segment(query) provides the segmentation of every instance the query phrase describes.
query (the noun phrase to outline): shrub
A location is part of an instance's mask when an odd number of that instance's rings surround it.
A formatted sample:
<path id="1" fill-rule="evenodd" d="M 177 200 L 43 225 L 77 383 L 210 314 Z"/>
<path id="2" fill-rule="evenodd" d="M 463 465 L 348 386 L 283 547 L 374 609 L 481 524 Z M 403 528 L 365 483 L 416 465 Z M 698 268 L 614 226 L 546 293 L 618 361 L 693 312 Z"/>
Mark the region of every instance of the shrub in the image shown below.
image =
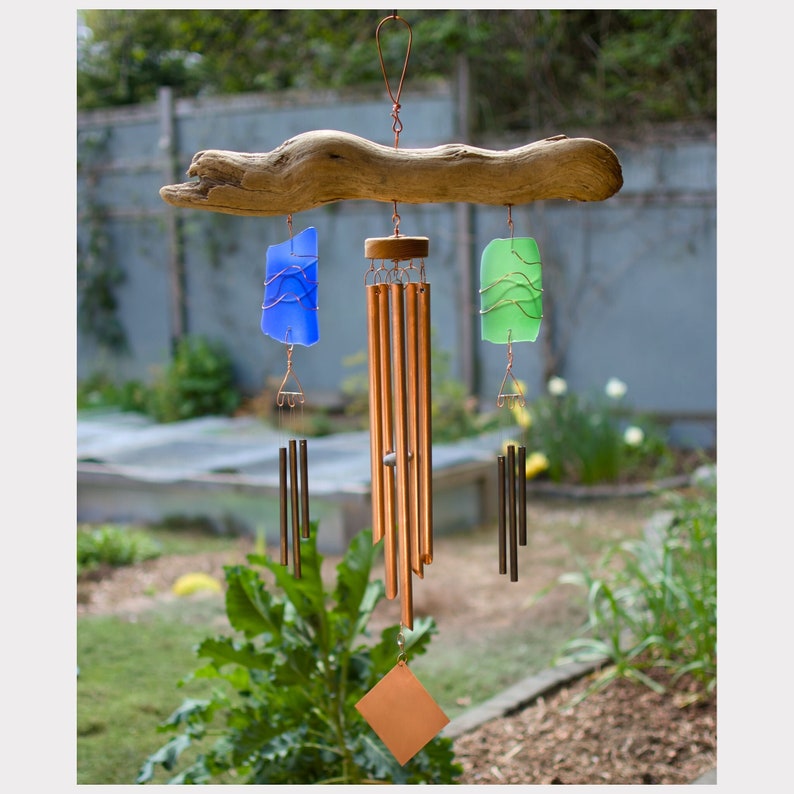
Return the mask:
<path id="1" fill-rule="evenodd" d="M 288 568 L 257 554 L 249 555 L 248 563 L 262 567 L 276 579 L 271 590 L 253 567 L 238 565 L 226 567 L 226 609 L 230 624 L 239 636 L 210 638 L 200 643 L 196 654 L 208 662 L 185 680 L 216 679 L 223 683 L 208 699 L 187 699 L 158 729 L 178 733 L 144 762 L 136 782 L 150 782 L 157 764 L 172 773 L 185 749 L 192 748 L 196 759 L 167 782 L 176 784 L 218 782 L 219 777 L 231 775 L 236 782 L 255 784 L 354 784 L 371 781 L 390 781 L 396 783 L 451 783 L 462 770 L 455 763 L 450 739 L 437 736 L 401 768 L 354 706 L 396 662 L 399 625 L 383 630 L 379 642 L 366 642 L 368 618 L 385 593 L 382 581 L 370 581 L 371 564 L 379 552 L 367 530 L 354 537 L 338 567 L 335 589 L 326 592 L 321 577 L 322 556 L 316 552 L 316 523 L 310 538 L 301 542 L 301 579 L 296 579 Z M 405 646 L 414 657 L 424 652 L 436 627 L 430 618 L 418 618 Z M 197 746 L 211 734 L 217 737 L 208 749 Z"/>
<path id="2" fill-rule="evenodd" d="M 616 481 L 637 472 L 643 476 L 657 476 L 672 467 L 672 454 L 659 429 L 648 419 L 635 417 L 628 421 L 629 412 L 620 406 L 627 387 L 616 378 L 609 379 L 602 394 L 583 395 L 570 392 L 563 378 L 555 377 L 548 382 L 548 393 L 528 404 L 529 417 L 527 435 L 528 450 L 535 450 L 544 454 L 548 463 L 546 474 L 551 481 L 589 485 Z"/>
<path id="3" fill-rule="evenodd" d="M 231 415 L 239 404 L 241 396 L 234 385 L 233 367 L 229 356 L 222 346 L 199 336 L 188 337 L 179 340 L 170 365 L 155 380 L 147 395 L 145 411 L 159 422 L 176 421 L 209 415 Z"/>
<path id="4" fill-rule="evenodd" d="M 77 571 L 78 575 L 104 564 L 116 567 L 134 564 L 144 560 L 159 557 L 161 553 L 161 547 L 157 542 L 144 533 L 128 530 L 113 524 L 106 524 L 96 527 L 78 527 L 77 536 Z"/>
<path id="5" fill-rule="evenodd" d="M 659 683 L 643 672 L 656 666 L 672 672 L 672 681 L 689 674 L 698 684 L 697 697 L 711 692 L 716 684 L 717 639 L 716 635 L 717 543 L 716 483 L 702 482 L 698 496 L 670 494 L 673 506 L 672 518 L 657 535 L 647 531 L 643 539 L 623 541 L 610 547 L 595 571 L 586 570 L 563 576 L 560 580 L 583 588 L 587 595 L 588 618 L 579 635 L 569 640 L 563 648 L 561 661 L 581 661 L 607 657 L 613 664 L 597 677 L 584 696 L 605 686 L 617 677 L 625 677 L 641 682 L 657 691 L 664 691 Z"/>
<path id="6" fill-rule="evenodd" d="M 136 380 L 128 381 L 120 385 L 115 384 L 109 377 L 101 373 L 95 373 L 78 383 L 77 396 L 77 409 L 108 408 L 117 408 L 123 411 L 145 411 L 147 389 L 142 383 Z"/>

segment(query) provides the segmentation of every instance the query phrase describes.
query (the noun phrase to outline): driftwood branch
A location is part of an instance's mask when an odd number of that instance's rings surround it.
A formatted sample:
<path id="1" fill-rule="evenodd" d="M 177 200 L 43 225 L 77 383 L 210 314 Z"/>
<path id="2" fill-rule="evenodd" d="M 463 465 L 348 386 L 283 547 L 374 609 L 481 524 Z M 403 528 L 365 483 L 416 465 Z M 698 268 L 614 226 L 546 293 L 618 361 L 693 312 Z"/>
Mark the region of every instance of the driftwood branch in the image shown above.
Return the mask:
<path id="1" fill-rule="evenodd" d="M 369 200 L 415 204 L 454 202 L 507 206 L 549 199 L 601 201 L 615 194 L 623 184 L 621 166 L 613 150 L 601 142 L 587 138 L 553 137 L 510 150 L 499 151 L 482 149 L 462 144 L 449 144 L 427 149 L 400 149 L 381 145 L 345 132 L 322 130 L 299 134 L 268 153 L 242 153 L 210 149 L 196 153 L 186 174 L 199 181 L 161 187 L 160 196 L 170 205 L 236 215 L 262 216 L 291 214 L 343 200 Z"/>

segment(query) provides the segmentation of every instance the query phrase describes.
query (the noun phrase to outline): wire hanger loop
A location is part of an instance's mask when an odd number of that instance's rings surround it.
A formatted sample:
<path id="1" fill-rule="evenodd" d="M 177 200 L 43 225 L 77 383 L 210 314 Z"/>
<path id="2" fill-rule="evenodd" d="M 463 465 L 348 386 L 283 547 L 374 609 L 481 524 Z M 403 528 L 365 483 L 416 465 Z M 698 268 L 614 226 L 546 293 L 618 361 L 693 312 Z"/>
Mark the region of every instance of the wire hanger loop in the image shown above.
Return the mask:
<path id="1" fill-rule="evenodd" d="M 412 30 L 410 24 L 395 12 L 381 20 L 376 29 L 376 41 L 379 60 L 387 91 L 392 102 L 392 115 L 393 123 L 392 128 L 395 135 L 395 148 L 398 147 L 400 133 L 402 132 L 403 126 L 399 118 L 399 112 L 401 108 L 400 99 L 406 74 L 412 46 Z M 382 27 L 389 21 L 400 22 L 407 28 L 408 34 L 407 48 L 399 82 L 396 92 L 392 91 L 383 57 L 380 36 Z"/>

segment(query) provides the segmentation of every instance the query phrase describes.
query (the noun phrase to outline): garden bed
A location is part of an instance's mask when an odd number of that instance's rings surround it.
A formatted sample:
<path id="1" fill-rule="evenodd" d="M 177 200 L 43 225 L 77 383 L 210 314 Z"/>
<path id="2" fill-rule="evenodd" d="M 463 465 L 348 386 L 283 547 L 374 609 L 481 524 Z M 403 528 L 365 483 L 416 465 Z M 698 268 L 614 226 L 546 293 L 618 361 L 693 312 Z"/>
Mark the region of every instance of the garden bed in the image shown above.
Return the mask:
<path id="1" fill-rule="evenodd" d="M 514 583 L 497 573 L 496 537 L 491 528 L 436 539 L 434 561 L 415 588 L 415 613 L 431 615 L 439 628 L 426 655 L 408 663 L 453 719 L 533 671 L 540 651 L 546 652 L 546 662 L 581 618 L 581 608 L 569 587 L 553 587 L 545 596 L 539 596 L 561 573 L 575 569 L 574 553 L 592 559 L 604 543 L 619 537 L 636 536 L 662 503 L 656 496 L 624 500 L 531 499 L 528 505 L 530 536 L 528 548 L 521 548 L 519 581 Z M 523 783 L 688 783 L 715 766 L 716 740 L 716 697 L 704 703 L 685 705 L 686 681 L 669 696 L 659 696 L 641 686 L 619 682 L 583 701 L 569 712 L 563 708 L 587 682 L 580 679 L 480 726 L 455 739 L 456 755 L 465 768 L 460 783 L 490 784 Z M 130 620 L 144 611 L 156 610 L 177 600 L 170 587 L 181 574 L 201 571 L 223 579 L 223 565 L 242 561 L 254 541 L 240 538 L 226 550 L 192 555 L 172 555 L 82 580 L 78 585 L 78 615 L 114 614 Z M 397 602 L 381 602 L 369 626 L 374 635 L 400 618 Z M 448 680 L 459 686 L 452 703 L 444 690 Z M 190 599 L 222 599 L 215 593 L 198 593 Z M 325 561 L 331 573 L 338 559 L 329 555 Z M 181 699 L 175 685 L 174 707 Z M 157 741 L 153 721 L 152 740 Z"/>

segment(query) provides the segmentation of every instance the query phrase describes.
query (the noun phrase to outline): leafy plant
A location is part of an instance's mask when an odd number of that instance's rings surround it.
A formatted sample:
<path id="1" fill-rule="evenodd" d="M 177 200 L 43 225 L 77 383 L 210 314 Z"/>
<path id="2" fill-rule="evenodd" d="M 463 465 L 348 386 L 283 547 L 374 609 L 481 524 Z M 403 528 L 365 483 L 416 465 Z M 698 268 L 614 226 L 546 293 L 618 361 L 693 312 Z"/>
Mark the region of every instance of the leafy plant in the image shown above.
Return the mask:
<path id="1" fill-rule="evenodd" d="M 145 533 L 128 530 L 113 524 L 106 524 L 96 527 L 77 527 L 77 574 L 79 575 L 103 564 L 118 567 L 129 565 L 145 560 L 159 557 L 161 553 L 161 546 Z"/>
<path id="2" fill-rule="evenodd" d="M 623 541 L 610 548 L 595 571 L 585 569 L 577 573 L 564 575 L 560 580 L 583 588 L 587 594 L 588 618 L 579 635 L 570 639 L 563 647 L 561 662 L 609 658 L 613 664 L 597 677 L 582 697 L 604 687 L 617 678 L 624 677 L 640 682 L 657 691 L 664 691 L 662 685 L 646 674 L 647 669 L 657 667 L 672 671 L 672 681 L 689 674 L 698 684 L 697 697 L 711 692 L 716 685 L 717 643 L 716 631 L 717 541 L 716 484 L 705 482 L 698 496 L 669 495 L 674 507 L 671 520 L 656 536 L 647 530 L 644 539 Z"/>
<path id="3" fill-rule="evenodd" d="M 117 408 L 123 411 L 133 411 L 146 412 L 147 387 L 138 380 L 131 380 L 118 385 L 107 376 L 98 372 L 78 382 L 77 395 L 77 409 L 108 408 Z"/>
<path id="4" fill-rule="evenodd" d="M 171 778 L 168 783 L 208 783 L 230 773 L 236 781 L 254 784 L 336 783 L 346 785 L 378 780 L 399 783 L 451 783 L 461 770 L 454 762 L 450 739 L 436 737 L 402 768 L 354 707 L 357 702 L 396 663 L 398 626 L 384 629 L 378 642 L 366 641 L 368 619 L 385 592 L 381 580 L 370 581 L 371 566 L 380 549 L 373 545 L 370 531 L 358 533 L 338 566 L 335 589 L 326 592 L 321 577 L 322 556 L 316 551 L 316 524 L 310 538 L 301 542 L 302 577 L 296 580 L 288 568 L 260 555 L 250 555 L 248 561 L 270 573 L 276 582 L 272 590 L 253 566 L 226 566 L 226 612 L 237 637 L 208 638 L 197 647 L 197 656 L 209 661 L 181 683 L 199 679 L 216 679 L 222 683 L 208 699 L 187 699 L 158 729 L 178 734 L 146 759 L 136 782 L 151 782 L 157 765 L 174 772 L 183 752 L 213 735 L 217 738 L 209 748 L 199 750 L 194 761 Z M 417 618 L 405 648 L 414 656 L 424 653 L 435 628 L 432 618 Z"/>
<path id="5" fill-rule="evenodd" d="M 543 453 L 548 461 L 547 477 L 555 482 L 591 484 L 617 481 L 621 476 L 637 471 L 647 474 L 663 472 L 672 464 L 671 452 L 660 430 L 648 419 L 635 416 L 630 424 L 626 418 L 628 411 L 619 405 L 626 391 L 625 383 L 615 378 L 609 380 L 602 394 L 582 395 L 570 392 L 563 378 L 555 377 L 547 383 L 548 393 L 530 404 L 527 437 L 529 447 Z"/>
<path id="6" fill-rule="evenodd" d="M 240 395 L 234 384 L 234 376 L 232 362 L 226 350 L 218 343 L 213 343 L 201 336 L 185 336 L 178 342 L 170 365 L 156 378 L 148 393 L 146 401 L 146 411 L 160 422 L 171 422 L 209 415 L 229 415 L 236 409 L 240 401 Z"/>

